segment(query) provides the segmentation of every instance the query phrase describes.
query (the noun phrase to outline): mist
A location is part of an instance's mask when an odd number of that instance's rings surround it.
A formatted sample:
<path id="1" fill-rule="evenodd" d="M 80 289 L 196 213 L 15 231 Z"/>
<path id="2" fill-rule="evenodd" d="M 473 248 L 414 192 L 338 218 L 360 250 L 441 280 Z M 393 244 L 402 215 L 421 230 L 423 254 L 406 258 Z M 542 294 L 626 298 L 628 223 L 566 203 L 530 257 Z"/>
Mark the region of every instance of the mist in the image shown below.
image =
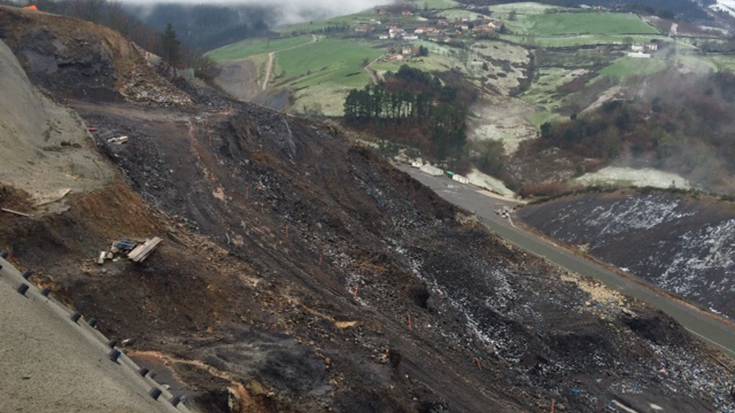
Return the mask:
<path id="1" fill-rule="evenodd" d="M 297 23 L 355 13 L 377 6 L 391 3 L 393 0 L 224 0 L 213 2 L 206 2 L 199 0 L 123 0 L 127 3 L 139 5 L 176 4 L 214 6 L 218 5 L 235 6 L 254 6 L 273 9 L 277 18 L 275 25 L 281 25 Z"/>

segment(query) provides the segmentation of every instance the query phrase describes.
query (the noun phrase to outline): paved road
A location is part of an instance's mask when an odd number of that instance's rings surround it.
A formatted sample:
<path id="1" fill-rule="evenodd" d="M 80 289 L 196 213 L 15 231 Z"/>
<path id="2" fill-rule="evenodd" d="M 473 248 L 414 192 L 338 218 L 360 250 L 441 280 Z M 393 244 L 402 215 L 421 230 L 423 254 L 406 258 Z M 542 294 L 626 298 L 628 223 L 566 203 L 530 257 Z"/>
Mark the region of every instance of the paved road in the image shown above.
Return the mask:
<path id="1" fill-rule="evenodd" d="M 407 166 L 400 166 L 402 170 L 433 190 L 444 199 L 462 208 L 475 213 L 481 221 L 493 232 L 521 248 L 533 254 L 544 258 L 572 272 L 589 276 L 624 294 L 638 299 L 666 313 L 675 319 L 690 332 L 725 351 L 731 357 L 735 358 L 735 325 L 731 322 L 675 299 L 643 281 L 621 275 L 591 260 L 586 259 L 535 235 L 521 228 L 515 227 L 509 220 L 498 215 L 495 211 L 504 206 L 514 206 L 513 202 L 487 196 L 470 186 L 457 183 L 445 177 L 434 177 Z"/>
<path id="2" fill-rule="evenodd" d="M 156 401 L 148 393 L 157 384 L 138 374 L 127 357 L 121 358 L 118 364 L 113 362 L 107 357 L 108 349 L 104 337 L 81 320 L 77 323 L 72 322 L 67 309 L 44 297 L 32 285 L 24 297 L 15 290 L 24 281 L 19 273 L 4 260 L 0 259 L 0 328 L 0 412 L 56 413 L 61 412 L 92 413 L 106 412 L 123 413 L 184 413 L 190 411 L 183 407 L 176 409 L 168 402 L 171 396 L 167 391 Z"/>

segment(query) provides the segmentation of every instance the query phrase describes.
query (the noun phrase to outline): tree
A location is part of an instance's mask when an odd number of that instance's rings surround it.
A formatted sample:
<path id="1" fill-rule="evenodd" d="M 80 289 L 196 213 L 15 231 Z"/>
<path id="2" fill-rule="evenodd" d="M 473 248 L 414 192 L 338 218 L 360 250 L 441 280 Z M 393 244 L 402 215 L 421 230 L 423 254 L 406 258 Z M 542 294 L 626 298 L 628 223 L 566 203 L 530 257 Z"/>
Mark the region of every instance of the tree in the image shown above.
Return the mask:
<path id="1" fill-rule="evenodd" d="M 168 23 L 165 30 L 161 36 L 161 53 L 162 57 L 174 70 L 180 62 L 180 43 L 171 23 Z"/>
<path id="2" fill-rule="evenodd" d="M 429 55 L 429 50 L 428 48 L 424 46 L 420 46 L 418 50 L 418 56 L 423 57 L 425 57 Z"/>
<path id="3" fill-rule="evenodd" d="M 505 149 L 503 144 L 501 141 L 493 140 L 487 140 L 483 141 L 477 142 L 473 145 L 473 153 L 472 160 L 479 169 L 481 171 L 487 174 L 495 176 L 499 175 L 503 170 L 505 163 Z"/>
<path id="4" fill-rule="evenodd" d="M 517 19 L 517 11 L 515 10 L 511 10 L 508 16 L 508 20 L 511 21 L 516 21 Z"/>

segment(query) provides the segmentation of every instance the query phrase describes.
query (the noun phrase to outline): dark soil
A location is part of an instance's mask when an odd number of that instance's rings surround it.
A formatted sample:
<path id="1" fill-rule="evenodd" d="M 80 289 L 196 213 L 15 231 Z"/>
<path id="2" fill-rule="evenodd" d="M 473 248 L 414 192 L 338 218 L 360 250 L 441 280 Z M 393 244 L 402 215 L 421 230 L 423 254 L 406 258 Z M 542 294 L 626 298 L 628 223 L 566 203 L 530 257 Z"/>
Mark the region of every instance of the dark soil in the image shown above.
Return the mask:
<path id="1" fill-rule="evenodd" d="M 20 267 L 36 269 L 35 282 L 48 286 L 84 314 L 98 318 L 100 329 L 108 336 L 133 339 L 128 350 L 154 361 L 206 411 L 223 412 L 231 402 L 236 412 L 549 412 L 553 403 L 558 411 L 616 411 L 614 399 L 636 407 L 652 398 L 674 411 L 709 411 L 733 408 L 723 396 L 728 390 L 729 365 L 713 362 L 708 350 L 689 340 L 674 340 L 682 331 L 679 326 L 636 302 L 626 302 L 626 312 L 645 321 L 626 320 L 620 307 L 595 301 L 576 283 L 562 280 L 559 270 L 512 248 L 426 188 L 365 149 L 353 147 L 333 128 L 201 93 L 192 108 L 178 109 L 84 98 L 71 104 L 95 131 L 98 146 L 122 171 L 118 182 L 103 191 L 72 197 L 69 211 L 31 220 L 0 214 L 0 249 L 9 251 Z M 116 238 L 140 239 L 156 235 L 164 237 L 164 244 L 141 266 L 122 260 L 97 266 L 93 259 Z M 651 322 L 665 345 L 640 332 Z M 129 136 L 127 145 L 109 144 L 109 137 Z"/>

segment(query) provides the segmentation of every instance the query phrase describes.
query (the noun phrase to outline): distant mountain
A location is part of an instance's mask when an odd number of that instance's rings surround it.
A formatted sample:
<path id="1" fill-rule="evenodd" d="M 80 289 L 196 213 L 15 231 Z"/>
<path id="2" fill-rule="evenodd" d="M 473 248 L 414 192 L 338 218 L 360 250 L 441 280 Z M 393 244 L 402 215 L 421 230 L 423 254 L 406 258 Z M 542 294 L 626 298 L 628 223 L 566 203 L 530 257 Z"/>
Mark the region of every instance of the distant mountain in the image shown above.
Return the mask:
<path id="1" fill-rule="evenodd" d="M 179 3 L 160 3 L 152 6 L 134 5 L 127 5 L 128 11 L 139 18 L 148 25 L 158 30 L 163 30 L 167 24 L 171 23 L 183 43 L 194 49 L 207 50 L 225 45 L 246 38 L 265 34 L 277 23 L 278 13 L 273 7 L 266 5 L 208 5 L 204 4 L 190 5 Z"/>

